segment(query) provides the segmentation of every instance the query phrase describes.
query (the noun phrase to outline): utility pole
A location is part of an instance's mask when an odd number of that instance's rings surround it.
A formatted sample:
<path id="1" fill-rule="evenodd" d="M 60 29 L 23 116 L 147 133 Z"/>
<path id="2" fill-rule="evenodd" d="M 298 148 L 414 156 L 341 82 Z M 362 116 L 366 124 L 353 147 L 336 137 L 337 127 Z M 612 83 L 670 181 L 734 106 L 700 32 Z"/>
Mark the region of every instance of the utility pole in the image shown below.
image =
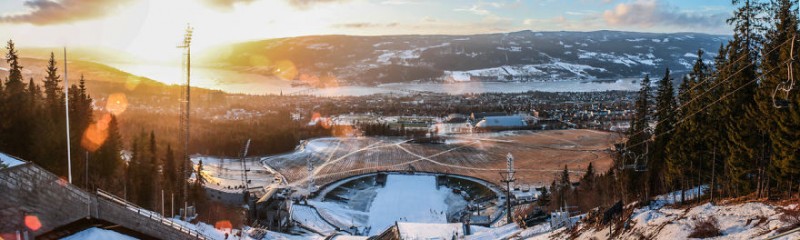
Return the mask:
<path id="1" fill-rule="evenodd" d="M 88 189 L 89 189 L 89 152 L 87 151 L 85 151 L 85 188 Z"/>
<path id="2" fill-rule="evenodd" d="M 516 180 L 514 177 L 515 170 L 514 169 L 514 159 L 510 152 L 507 155 L 507 171 L 500 173 L 502 178 L 500 182 L 506 183 L 507 187 L 506 199 L 507 217 L 507 224 L 513 222 L 512 210 L 513 208 L 511 204 L 511 184 Z"/>
<path id="3" fill-rule="evenodd" d="M 248 139 L 244 147 L 241 157 L 242 172 L 243 186 L 244 186 L 243 191 L 243 200 L 245 207 L 245 208 L 249 209 L 250 196 L 249 194 L 247 173 L 249 170 L 247 169 L 247 165 L 245 159 L 248 153 L 249 147 L 252 139 Z M 246 224 L 248 221 L 248 214 L 247 216 L 248 211 L 246 210 L 244 211 L 245 215 L 244 218 Z"/>
<path id="4" fill-rule="evenodd" d="M 183 181 L 182 196 L 184 204 L 184 209 L 182 219 L 186 220 L 186 215 L 188 211 L 188 182 L 186 178 L 191 175 L 192 169 L 188 153 L 189 149 L 190 115 L 190 104 L 191 54 L 191 44 L 193 29 L 190 25 L 186 27 L 183 43 L 178 48 L 185 49 L 185 58 L 183 59 L 186 67 L 185 70 L 185 89 L 181 90 L 180 109 L 180 134 L 179 138 L 182 142 L 182 162 L 181 166 L 183 176 L 182 183 Z"/>
<path id="5" fill-rule="evenodd" d="M 66 137 L 67 149 L 68 171 L 68 179 L 69 183 L 72 183 L 71 159 L 71 144 L 70 139 L 69 106 L 69 87 L 67 71 L 67 52 L 66 47 L 63 48 L 64 56 L 64 79 L 65 103 L 65 110 L 66 118 L 65 116 L 66 128 Z"/>

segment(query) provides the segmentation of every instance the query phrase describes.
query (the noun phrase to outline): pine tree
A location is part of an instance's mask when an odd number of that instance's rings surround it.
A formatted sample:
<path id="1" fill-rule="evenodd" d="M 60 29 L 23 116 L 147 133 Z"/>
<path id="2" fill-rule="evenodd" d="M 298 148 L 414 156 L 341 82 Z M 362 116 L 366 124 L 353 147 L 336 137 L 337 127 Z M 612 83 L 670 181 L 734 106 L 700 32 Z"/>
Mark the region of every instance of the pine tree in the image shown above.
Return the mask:
<path id="1" fill-rule="evenodd" d="M 109 114 L 108 126 L 107 128 L 108 136 L 105 141 L 97 150 L 93 155 L 90 166 L 90 175 L 92 178 L 93 185 L 108 191 L 117 191 L 119 187 L 117 184 L 117 174 L 120 170 L 123 164 L 120 154 L 121 148 L 121 139 L 116 116 Z"/>
<path id="2" fill-rule="evenodd" d="M 588 190 L 592 190 L 594 187 L 595 183 L 596 173 L 594 168 L 592 162 L 590 162 L 583 177 L 581 178 L 580 185 L 582 189 Z"/>
<path id="3" fill-rule="evenodd" d="M 758 125 L 760 132 L 768 135 L 768 148 L 761 149 L 759 165 L 759 176 L 764 176 L 758 183 L 759 194 L 764 187 L 769 188 L 773 183 L 786 182 L 785 186 L 789 186 L 788 192 L 791 196 L 792 181 L 800 176 L 800 154 L 795 150 L 800 148 L 800 135 L 797 130 L 800 126 L 800 102 L 797 98 L 797 90 L 781 91 L 780 88 L 785 87 L 791 79 L 787 79 L 787 72 L 800 73 L 800 65 L 786 63 L 792 59 L 796 59 L 800 46 L 796 8 L 793 1 L 787 0 L 775 0 L 770 10 L 772 17 L 773 27 L 767 32 L 766 39 L 762 53 L 762 65 L 764 69 L 775 69 L 764 73 L 755 94 L 756 108 L 748 114 L 759 116 Z M 782 106 L 779 101 L 786 101 L 786 105 Z"/>
<path id="4" fill-rule="evenodd" d="M 665 150 L 668 144 L 672 139 L 674 129 L 676 120 L 675 115 L 677 106 L 673 84 L 669 69 L 666 69 L 664 77 L 659 81 L 656 99 L 656 111 L 655 116 L 657 124 L 654 131 L 655 137 L 653 149 L 655 149 L 648 163 L 649 177 L 649 182 L 651 191 L 659 193 L 666 191 L 664 184 L 665 180 L 664 172 L 666 167 Z"/>
<path id="5" fill-rule="evenodd" d="M 36 85 L 33 78 L 30 78 L 29 80 L 27 92 L 29 96 L 28 96 L 27 100 L 30 107 L 35 113 L 38 112 L 39 108 L 39 104 L 42 99 L 41 91 L 38 85 Z"/>
<path id="6" fill-rule="evenodd" d="M 622 159 L 622 163 L 618 163 L 622 168 L 626 168 L 629 170 L 622 173 L 622 181 L 626 187 L 626 191 L 635 194 L 631 197 L 644 197 L 648 195 L 647 191 L 648 185 L 643 183 L 643 177 L 641 173 L 636 171 L 644 166 L 644 161 L 648 157 L 650 145 L 649 142 L 651 137 L 649 131 L 651 82 L 647 74 L 641 81 L 641 87 L 636 100 L 635 105 L 636 112 L 631 122 L 631 126 L 628 133 L 628 138 Z"/>
<path id="7" fill-rule="evenodd" d="M 126 193 L 125 195 L 127 200 L 135 203 L 139 203 L 139 195 L 140 181 L 139 177 L 140 161 L 139 159 L 141 154 L 139 151 L 139 146 L 138 142 L 135 138 L 132 142 L 131 153 L 131 157 L 128 163 L 126 170 L 125 183 L 126 187 L 124 187 Z"/>
<path id="8" fill-rule="evenodd" d="M 51 55 L 46 69 L 46 75 L 44 81 L 44 94 L 46 99 L 45 104 L 48 111 L 52 118 L 56 119 L 60 119 L 64 116 L 63 112 L 64 108 L 63 95 L 63 91 L 59 83 L 61 82 L 60 77 L 57 73 L 58 69 L 56 65 L 54 54 L 51 51 Z"/>
<path id="9" fill-rule="evenodd" d="M 181 190 L 182 185 L 180 184 L 182 183 L 181 179 L 178 179 L 179 174 L 174 152 L 168 143 L 166 150 L 166 154 L 164 158 L 164 166 L 162 172 L 161 180 L 164 184 L 165 192 L 169 194 L 179 194 Z M 171 209 L 171 203 L 167 203 Z"/>
<path id="10" fill-rule="evenodd" d="M 32 107 L 29 100 L 30 96 L 26 90 L 23 82 L 22 67 L 19 63 L 19 57 L 13 41 L 9 40 L 6 47 L 7 52 L 5 59 L 9 66 L 9 74 L 5 84 L 5 88 L 4 99 L 2 99 L 2 111 L 0 122 L 0 140 L 0 151 L 25 159 L 32 159 L 31 149 L 34 126 L 31 120 L 33 119 Z M 57 172 L 55 173 L 63 176 L 63 172 Z"/>
<path id="11" fill-rule="evenodd" d="M 687 142 L 690 138 L 692 134 L 688 121 L 683 121 L 675 124 L 675 129 L 672 134 L 672 140 L 667 143 L 665 163 L 666 163 L 666 176 L 667 184 L 678 186 L 682 192 L 686 187 L 684 179 L 688 170 L 687 166 L 690 158 L 692 143 Z M 679 88 L 678 96 L 681 105 L 687 104 L 691 99 L 690 90 L 693 84 L 691 79 L 685 75 Z M 675 111 L 681 119 L 691 114 L 687 106 Z M 682 200 L 683 198 L 683 191 L 682 193 Z"/>
<path id="12" fill-rule="evenodd" d="M 561 183 L 562 188 L 568 189 L 571 188 L 571 182 L 569 176 L 569 171 L 566 164 L 565 166 L 564 164 L 564 170 L 562 171 L 560 183 Z"/>
<path id="13" fill-rule="evenodd" d="M 758 60 L 757 48 L 762 41 L 764 3 L 748 0 L 734 0 L 733 4 L 742 5 L 734 12 L 734 16 L 727 22 L 734 25 L 734 33 L 728 55 L 731 62 L 727 64 L 732 72 L 723 89 L 724 97 L 722 112 L 723 127 L 726 129 L 725 134 L 724 150 L 726 174 L 730 177 L 727 185 L 731 194 L 738 196 L 753 192 L 753 182 L 750 176 L 754 167 L 753 160 L 756 156 L 757 150 L 760 140 L 757 128 L 753 125 L 756 120 L 752 114 L 747 114 L 747 110 L 755 107 L 754 96 L 758 69 L 754 63 Z"/>

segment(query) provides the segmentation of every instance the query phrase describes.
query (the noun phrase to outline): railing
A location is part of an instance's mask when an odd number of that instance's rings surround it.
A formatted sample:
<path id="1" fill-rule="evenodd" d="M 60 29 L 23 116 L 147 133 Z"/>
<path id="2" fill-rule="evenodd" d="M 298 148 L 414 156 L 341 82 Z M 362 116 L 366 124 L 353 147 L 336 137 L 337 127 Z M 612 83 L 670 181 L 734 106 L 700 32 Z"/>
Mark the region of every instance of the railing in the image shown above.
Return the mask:
<path id="1" fill-rule="evenodd" d="M 118 197 L 112 194 L 101 189 L 97 189 L 97 195 L 113 202 L 120 204 L 128 209 L 137 213 L 140 215 L 159 222 L 181 232 L 185 233 L 190 236 L 199 239 L 213 239 L 193 229 L 187 228 L 180 224 L 176 223 L 169 218 L 165 218 L 159 214 L 142 208 L 124 199 Z"/>

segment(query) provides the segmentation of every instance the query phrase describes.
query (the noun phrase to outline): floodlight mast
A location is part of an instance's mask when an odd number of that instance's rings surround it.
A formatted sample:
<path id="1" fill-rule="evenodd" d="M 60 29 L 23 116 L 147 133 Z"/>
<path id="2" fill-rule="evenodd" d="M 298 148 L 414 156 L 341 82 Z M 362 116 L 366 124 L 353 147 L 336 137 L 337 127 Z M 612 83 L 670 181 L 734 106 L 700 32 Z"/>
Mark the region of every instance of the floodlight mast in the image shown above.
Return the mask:
<path id="1" fill-rule="evenodd" d="M 508 223 L 513 223 L 512 210 L 513 208 L 511 204 L 511 183 L 515 182 L 514 173 L 515 173 L 514 166 L 514 159 L 512 154 L 508 152 L 507 156 L 507 171 L 500 173 L 502 177 L 501 182 L 506 183 L 507 187 L 506 198 L 507 222 Z"/>
<path id="2" fill-rule="evenodd" d="M 180 124 L 179 129 L 180 133 L 179 138 L 182 143 L 182 158 L 181 171 L 184 177 L 189 176 L 193 170 L 190 164 L 189 154 L 190 122 L 190 100 L 191 58 L 191 44 L 193 29 L 191 26 L 187 26 L 185 31 L 183 43 L 178 48 L 185 49 L 185 58 L 182 59 L 185 66 L 185 88 L 181 90 L 180 107 Z M 186 219 L 188 208 L 188 181 L 184 181 L 182 189 L 182 194 L 184 205 L 183 219 Z M 198 178 L 200 177 L 198 172 Z"/>

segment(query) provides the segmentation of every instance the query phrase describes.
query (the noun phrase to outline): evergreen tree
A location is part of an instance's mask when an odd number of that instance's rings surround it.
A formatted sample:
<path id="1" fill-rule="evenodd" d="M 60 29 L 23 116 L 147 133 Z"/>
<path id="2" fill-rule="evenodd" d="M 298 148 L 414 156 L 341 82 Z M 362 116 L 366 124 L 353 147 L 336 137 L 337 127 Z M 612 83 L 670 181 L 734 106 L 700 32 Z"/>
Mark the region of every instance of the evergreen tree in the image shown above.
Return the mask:
<path id="1" fill-rule="evenodd" d="M 684 179 L 687 174 L 686 173 L 691 151 L 691 143 L 687 142 L 692 134 L 687 120 L 676 124 L 675 129 L 672 134 L 672 141 L 667 142 L 665 164 L 666 162 L 666 176 L 667 184 L 674 185 L 678 185 L 681 191 L 686 188 Z M 678 96 L 681 105 L 687 104 L 691 99 L 690 90 L 692 86 L 692 80 L 685 75 L 679 88 Z M 682 118 L 691 114 L 687 106 L 675 110 L 679 117 Z M 682 192 L 682 198 L 684 197 Z"/>
<path id="2" fill-rule="evenodd" d="M 757 49 L 762 40 L 764 3 L 748 0 L 733 0 L 734 4 L 739 5 L 732 18 L 727 21 L 734 25 L 734 33 L 729 50 L 729 71 L 732 71 L 724 85 L 723 92 L 724 99 L 722 103 L 725 107 L 721 109 L 722 119 L 725 130 L 724 152 L 726 173 L 730 179 L 726 183 L 731 194 L 738 196 L 753 192 L 753 182 L 751 177 L 754 167 L 753 161 L 758 150 L 756 148 L 761 140 L 757 129 L 752 122 L 757 121 L 752 114 L 746 112 L 755 107 L 754 96 L 758 70 L 755 64 L 758 59 Z"/>
<path id="3" fill-rule="evenodd" d="M 162 170 L 162 180 L 161 180 L 164 184 L 165 193 L 170 194 L 179 194 L 181 190 L 182 184 L 181 186 L 182 180 L 178 178 L 179 174 L 174 152 L 168 143 L 166 150 L 166 154 L 164 158 L 164 166 Z M 171 203 L 167 203 L 171 209 Z"/>
<path id="4" fill-rule="evenodd" d="M 649 175 L 649 182 L 651 191 L 659 193 L 666 191 L 664 184 L 665 180 L 664 174 L 666 165 L 665 152 L 660 150 L 666 149 L 668 144 L 671 140 L 676 121 L 675 114 L 677 106 L 673 84 L 669 69 L 666 69 L 664 77 L 659 81 L 656 99 L 656 111 L 655 116 L 657 124 L 654 131 L 655 137 L 653 149 L 657 149 L 653 153 L 648 163 Z"/>
<path id="5" fill-rule="evenodd" d="M 127 200 L 135 203 L 139 203 L 139 195 L 140 181 L 138 172 L 140 168 L 140 155 L 138 143 L 135 138 L 132 142 L 131 157 L 128 163 L 126 170 L 125 186 L 126 198 Z"/>
<path id="6" fill-rule="evenodd" d="M 45 104 L 48 112 L 54 120 L 63 118 L 64 114 L 63 115 L 64 106 L 63 91 L 59 83 L 61 82 L 60 77 L 57 73 L 58 69 L 56 65 L 54 54 L 51 51 L 51 55 L 46 69 L 46 75 L 44 81 L 44 86 Z"/>
<path id="7" fill-rule="evenodd" d="M 37 113 L 39 109 L 39 104 L 42 99 L 41 91 L 38 85 L 36 85 L 33 78 L 30 78 L 29 80 L 27 92 L 29 95 L 27 99 L 29 105 L 31 109 L 35 113 Z"/>
<path id="8" fill-rule="evenodd" d="M 800 49 L 800 40 L 798 34 L 797 9 L 792 0 L 775 0 L 771 6 L 772 20 L 773 25 L 767 33 L 762 55 L 762 67 L 774 70 L 764 72 L 764 76 L 761 80 L 755 94 L 756 107 L 750 114 L 759 116 L 757 123 L 761 134 L 767 134 L 769 147 L 761 150 L 759 165 L 759 176 L 763 176 L 757 185 L 760 193 L 763 188 L 782 182 L 788 183 L 780 185 L 788 186 L 788 191 L 791 196 L 793 180 L 800 176 L 800 154 L 795 150 L 800 148 L 800 138 L 798 134 L 800 127 L 800 104 L 798 97 L 797 90 L 783 91 L 779 89 L 786 87 L 792 79 L 787 79 L 787 72 L 800 73 L 800 65 L 786 63 L 792 59 L 796 59 Z"/>
<path id="9" fill-rule="evenodd" d="M 571 182 L 569 176 L 569 171 L 567 167 L 567 165 L 565 165 L 561 175 L 561 179 L 560 181 L 562 188 L 568 189 L 571 188 Z"/>
<path id="10" fill-rule="evenodd" d="M 123 164 L 120 154 L 121 148 L 121 139 L 116 116 L 109 114 L 108 126 L 107 128 L 108 136 L 103 144 L 93 154 L 90 166 L 90 174 L 94 186 L 110 191 L 118 191 L 119 186 L 117 185 L 118 173 Z"/>
<path id="11" fill-rule="evenodd" d="M 34 126 L 32 121 L 33 117 L 33 106 L 30 105 L 29 95 L 25 88 L 22 75 L 22 67 L 19 63 L 19 57 L 13 41 L 9 40 L 6 47 L 7 51 L 5 59 L 9 67 L 9 74 L 5 84 L 5 92 L 2 101 L 2 111 L 0 122 L 0 140 L 0 151 L 25 159 L 32 159 L 31 149 Z M 64 176 L 63 172 L 54 172 L 57 174 Z"/>
<path id="12" fill-rule="evenodd" d="M 641 87 L 635 105 L 636 112 L 631 122 L 631 126 L 628 133 L 628 138 L 624 150 L 625 152 L 621 158 L 622 162 L 618 164 L 623 168 L 629 170 L 622 172 L 623 182 L 626 187 L 626 191 L 635 194 L 631 197 L 644 197 L 648 195 L 647 190 L 648 184 L 643 184 L 643 175 L 635 170 L 648 166 L 644 165 L 647 155 L 649 152 L 648 148 L 651 147 L 649 141 L 651 137 L 649 130 L 651 82 L 647 74 L 641 82 Z"/>
<path id="13" fill-rule="evenodd" d="M 581 178 L 580 185 L 582 189 L 588 190 L 592 190 L 594 187 L 595 183 L 596 173 L 594 168 L 592 162 L 590 162 L 583 177 Z"/>

